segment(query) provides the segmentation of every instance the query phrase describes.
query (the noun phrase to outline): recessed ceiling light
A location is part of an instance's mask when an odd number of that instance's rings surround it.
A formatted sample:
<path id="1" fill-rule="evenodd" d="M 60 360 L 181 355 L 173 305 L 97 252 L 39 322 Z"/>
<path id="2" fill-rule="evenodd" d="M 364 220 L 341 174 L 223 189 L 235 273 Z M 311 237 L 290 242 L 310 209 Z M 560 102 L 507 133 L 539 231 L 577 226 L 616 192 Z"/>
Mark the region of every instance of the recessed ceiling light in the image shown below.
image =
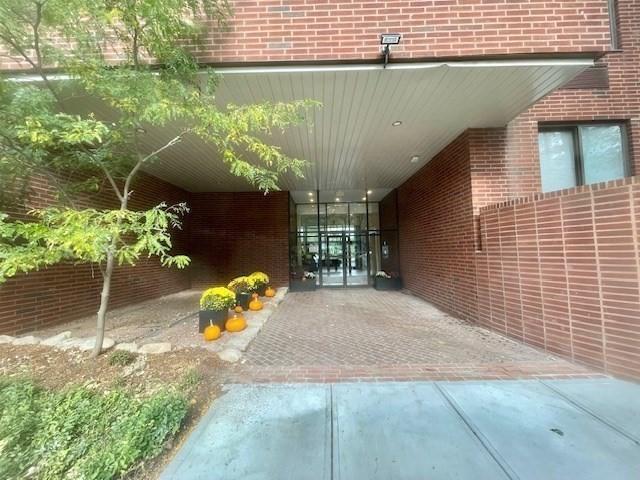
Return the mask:
<path id="1" fill-rule="evenodd" d="M 335 201 L 338 202 L 340 201 L 340 198 L 336 197 Z"/>
<path id="2" fill-rule="evenodd" d="M 392 123 L 392 126 L 396 127 L 402 125 L 402 121 L 397 120 Z"/>
<path id="3" fill-rule="evenodd" d="M 367 193 L 368 195 L 369 193 L 369 195 L 373 193 L 372 190 L 368 190 Z"/>
<path id="4" fill-rule="evenodd" d="M 314 203 L 314 199 L 310 199 L 310 202 L 313 203 Z"/>
<path id="5" fill-rule="evenodd" d="M 313 192 L 308 192 L 308 194 L 309 196 L 313 196 Z"/>
<path id="6" fill-rule="evenodd" d="M 366 201 L 367 198 L 366 197 L 362 197 L 362 200 L 365 201 Z"/>
<path id="7" fill-rule="evenodd" d="M 412 164 L 413 163 L 417 163 L 420 159 L 420 157 L 416 155 L 415 155 L 413 156 L 412 156 L 410 160 Z"/>

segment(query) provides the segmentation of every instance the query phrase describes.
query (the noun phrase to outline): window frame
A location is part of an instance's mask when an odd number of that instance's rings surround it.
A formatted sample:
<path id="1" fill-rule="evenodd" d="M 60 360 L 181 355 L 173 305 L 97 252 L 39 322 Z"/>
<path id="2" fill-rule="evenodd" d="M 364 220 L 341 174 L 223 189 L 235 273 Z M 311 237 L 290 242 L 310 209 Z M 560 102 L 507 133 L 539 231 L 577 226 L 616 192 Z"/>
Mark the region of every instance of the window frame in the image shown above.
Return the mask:
<path id="1" fill-rule="evenodd" d="M 620 128 L 624 178 L 628 177 L 632 175 L 632 162 L 630 153 L 627 122 L 618 120 L 601 120 L 597 121 L 577 122 L 562 122 L 540 123 L 538 126 L 538 135 L 543 132 L 556 132 L 561 131 L 571 133 L 573 141 L 575 177 L 577 186 L 581 186 L 585 185 L 585 178 L 583 152 L 582 142 L 580 136 L 580 127 L 592 127 L 617 126 Z M 542 160 L 540 150 L 538 153 L 538 163 L 541 165 Z M 540 170 L 540 183 L 542 188 L 542 173 Z"/>

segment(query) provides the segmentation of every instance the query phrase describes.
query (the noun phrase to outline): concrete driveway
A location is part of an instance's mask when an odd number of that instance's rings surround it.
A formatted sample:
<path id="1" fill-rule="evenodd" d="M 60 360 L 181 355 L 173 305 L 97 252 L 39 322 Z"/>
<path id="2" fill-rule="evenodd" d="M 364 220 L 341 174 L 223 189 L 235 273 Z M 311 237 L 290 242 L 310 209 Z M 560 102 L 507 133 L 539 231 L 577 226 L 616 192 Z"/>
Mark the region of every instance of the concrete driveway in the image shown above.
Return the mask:
<path id="1" fill-rule="evenodd" d="M 361 479 L 365 480 L 486 479 L 526 479 L 637 480 L 640 476 L 640 385 L 606 378 L 593 379 L 450 382 L 358 383 L 290 385 L 234 385 L 217 400 L 162 475 L 162 479 L 286 480 Z"/>

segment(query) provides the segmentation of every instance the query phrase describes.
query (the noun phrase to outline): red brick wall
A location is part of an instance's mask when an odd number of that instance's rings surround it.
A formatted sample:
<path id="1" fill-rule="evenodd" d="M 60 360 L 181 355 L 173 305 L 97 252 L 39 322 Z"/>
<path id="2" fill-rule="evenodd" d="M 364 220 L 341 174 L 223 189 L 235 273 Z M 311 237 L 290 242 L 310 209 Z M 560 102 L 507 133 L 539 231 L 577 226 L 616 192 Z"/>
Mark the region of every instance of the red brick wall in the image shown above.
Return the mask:
<path id="1" fill-rule="evenodd" d="M 399 230 L 401 270 L 405 287 L 414 293 L 462 319 L 476 320 L 476 300 L 474 249 L 474 228 L 471 195 L 471 174 L 469 160 L 469 136 L 466 132 L 448 146 L 398 189 Z"/>
<path id="2" fill-rule="evenodd" d="M 193 262 L 191 269 L 192 284 L 195 288 L 214 285 L 225 285 L 234 277 L 251 273 L 256 270 L 263 271 L 269 275 L 274 286 L 288 285 L 289 278 L 288 235 L 288 215 L 289 201 L 287 192 L 275 192 L 265 195 L 259 192 L 240 192 L 236 193 L 195 193 L 191 195 L 190 234 L 191 255 Z"/>
<path id="3" fill-rule="evenodd" d="M 482 209 L 481 218 L 484 251 L 477 253 L 478 321 L 483 325 L 544 349 L 619 375 L 640 378 L 640 177 L 633 178 L 532 197 Z"/>
<path id="4" fill-rule="evenodd" d="M 95 313 L 98 308 L 102 279 L 99 269 L 90 265 L 77 265 L 65 264 L 15 277 L 0 287 L 0 334 L 18 334 L 70 320 Z M 154 259 L 141 259 L 135 267 L 118 267 L 113 278 L 110 307 L 115 308 L 190 288 L 189 272 L 164 268 Z M 172 185 L 150 176 L 141 175 L 135 184 L 130 208 L 139 209 L 148 208 L 164 200 L 171 203 L 188 201 L 188 193 Z M 51 191 L 43 182 L 34 182 L 28 202 L 30 208 L 41 207 L 51 202 Z M 87 196 L 80 200 L 81 206 L 91 205 L 100 209 L 114 205 L 108 190 L 96 196 Z M 188 230 L 174 232 L 174 243 L 178 252 L 186 252 Z"/>
<path id="5" fill-rule="evenodd" d="M 393 58 L 422 58 L 563 52 L 603 52 L 610 48 L 607 0 L 586 0 L 569 2 L 542 0 L 425 0 L 354 1 L 334 0 L 285 0 L 255 1 L 233 0 L 234 15 L 223 31 L 211 23 L 210 30 L 194 53 L 201 62 L 331 61 L 375 59 L 380 57 L 379 34 L 387 32 L 397 32 L 403 35 L 402 44 L 393 50 Z M 17 68 L 17 64 L 4 61 L 1 68 Z"/>
<path id="6" fill-rule="evenodd" d="M 626 122 L 628 128 L 632 173 L 637 175 L 640 171 L 640 72 L 640 2 L 629 0 L 618 0 L 620 51 L 608 53 L 600 62 L 609 69 L 609 89 L 561 89 L 551 94 L 515 119 L 506 128 L 477 130 L 472 135 L 472 165 L 474 188 L 474 206 L 476 210 L 482 206 L 514 198 L 533 194 L 541 190 L 538 145 L 538 127 L 540 122 L 571 122 L 601 120 L 616 120 Z"/>

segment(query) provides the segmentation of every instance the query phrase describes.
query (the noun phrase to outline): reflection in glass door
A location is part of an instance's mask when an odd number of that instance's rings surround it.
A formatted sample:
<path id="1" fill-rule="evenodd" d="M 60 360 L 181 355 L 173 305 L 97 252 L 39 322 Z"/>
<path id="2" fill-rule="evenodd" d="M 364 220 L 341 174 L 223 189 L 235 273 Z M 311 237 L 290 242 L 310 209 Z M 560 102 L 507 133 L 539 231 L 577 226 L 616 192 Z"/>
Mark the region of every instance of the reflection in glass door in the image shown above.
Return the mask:
<path id="1" fill-rule="evenodd" d="M 344 234 L 333 234 L 325 236 L 325 241 L 323 245 L 323 256 L 321 264 L 322 270 L 322 284 L 325 286 L 343 286 L 345 282 L 344 276 L 345 272 L 345 239 Z"/>
<path id="2" fill-rule="evenodd" d="M 346 286 L 367 285 L 368 283 L 367 267 L 368 261 L 368 257 L 367 236 L 350 234 L 347 238 L 346 242 L 348 246 L 347 255 L 347 261 L 345 266 Z"/>

